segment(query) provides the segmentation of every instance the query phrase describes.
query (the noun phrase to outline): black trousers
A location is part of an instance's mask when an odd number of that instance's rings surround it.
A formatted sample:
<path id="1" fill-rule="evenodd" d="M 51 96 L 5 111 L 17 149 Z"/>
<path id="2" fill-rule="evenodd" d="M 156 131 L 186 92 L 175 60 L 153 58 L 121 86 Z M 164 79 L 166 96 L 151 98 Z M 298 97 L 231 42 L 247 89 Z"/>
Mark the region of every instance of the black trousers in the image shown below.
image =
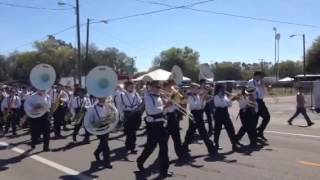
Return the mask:
<path id="1" fill-rule="evenodd" d="M 237 142 L 235 135 L 235 130 L 233 124 L 231 120 L 228 112 L 228 108 L 218 108 L 217 106 L 214 116 L 215 121 L 214 134 L 214 141 L 216 145 L 219 145 L 219 138 L 221 133 L 222 127 L 223 124 L 227 132 L 229 138 L 232 145 L 235 145 Z"/>
<path id="2" fill-rule="evenodd" d="M 159 144 L 159 155 L 158 159 L 160 162 L 160 170 L 162 174 L 166 174 L 168 170 L 169 166 L 168 146 L 167 142 L 168 138 L 167 137 L 168 135 L 165 127 L 163 122 L 155 122 L 151 123 L 147 123 L 147 142 L 141 154 L 137 159 L 138 163 L 139 163 L 143 164 L 152 153 L 158 144 Z"/>
<path id="3" fill-rule="evenodd" d="M 259 135 L 263 135 L 264 131 L 265 130 L 267 126 L 270 121 L 270 114 L 267 107 L 266 106 L 263 100 L 261 99 L 257 99 L 256 102 L 257 100 L 258 107 L 257 118 L 256 116 L 257 120 L 257 124 L 258 122 L 259 117 L 262 117 L 263 118 L 261 123 L 259 127 L 257 128 L 258 134 Z"/>
<path id="4" fill-rule="evenodd" d="M 4 127 L 4 123 L 3 114 L 1 110 L 0 113 L 0 132 L 2 132 Z M 1 103 L 1 102 L 0 101 L 0 103 Z"/>
<path id="5" fill-rule="evenodd" d="M 193 121 L 191 120 L 189 120 L 189 127 L 186 133 L 185 140 L 183 144 L 184 149 L 188 149 L 189 143 L 190 145 L 192 141 L 196 130 L 198 130 L 199 133 L 202 140 L 204 141 L 208 151 L 210 153 L 214 152 L 214 147 L 213 143 L 209 138 L 208 134 L 206 130 L 203 118 L 203 110 L 192 110 L 191 112 L 193 116 Z"/>
<path id="6" fill-rule="evenodd" d="M 308 124 L 312 123 L 308 115 L 307 115 L 305 107 L 297 107 L 296 110 L 295 114 L 289 119 L 289 122 L 292 122 L 294 118 L 295 118 L 301 113 L 304 117 L 306 121 Z"/>
<path id="7" fill-rule="evenodd" d="M 38 140 L 41 135 L 43 135 L 43 149 L 49 149 L 50 133 L 50 122 L 48 118 L 48 113 L 47 113 L 41 117 L 37 118 L 28 118 L 28 119 L 30 126 L 31 144 L 33 147 L 38 143 Z"/>
<path id="8" fill-rule="evenodd" d="M 99 146 L 98 144 L 97 148 L 94 153 L 96 155 L 100 155 L 102 152 L 103 157 L 103 161 L 106 163 L 110 163 L 110 151 L 108 143 L 109 134 L 104 134 L 106 135 L 98 135 L 97 137 L 99 140 Z"/>
<path id="9" fill-rule="evenodd" d="M 168 138 L 171 136 L 172 139 L 174 144 L 174 148 L 177 156 L 180 158 L 184 157 L 183 156 L 183 151 L 181 139 L 180 132 L 180 128 L 178 116 L 176 112 L 170 112 L 172 113 L 167 113 L 167 119 L 168 123 L 167 124 L 168 136 L 169 134 Z"/>
<path id="10" fill-rule="evenodd" d="M 256 113 L 254 109 L 252 108 L 245 108 L 247 109 L 240 110 L 239 115 L 240 113 L 240 118 L 242 125 L 238 132 L 236 136 L 237 140 L 239 140 L 247 133 L 251 144 L 253 145 L 256 144 L 257 138 L 256 123 L 257 125 L 256 118 Z"/>
<path id="11" fill-rule="evenodd" d="M 208 102 L 205 106 L 205 108 L 204 108 L 207 119 L 208 125 L 209 129 L 208 127 L 208 132 L 212 132 L 213 130 L 213 123 L 212 125 L 213 121 L 212 117 L 213 113 L 213 106 L 212 102 Z"/>
<path id="12" fill-rule="evenodd" d="M 10 128 L 11 125 L 12 131 L 12 132 L 15 136 L 16 132 L 16 128 L 18 121 L 19 117 L 18 112 L 19 114 L 19 110 L 17 109 L 11 109 L 11 111 L 9 115 L 8 115 L 6 120 L 5 121 L 5 130 L 4 132 L 5 134 L 8 133 L 8 132 Z"/>
<path id="13" fill-rule="evenodd" d="M 65 116 L 67 111 L 67 107 L 64 105 L 60 105 L 57 109 L 53 114 L 54 120 L 54 132 L 55 136 L 61 136 L 61 126 L 64 125 L 65 121 Z"/>
<path id="14" fill-rule="evenodd" d="M 140 126 L 142 121 L 141 113 L 138 111 L 124 111 L 124 132 L 126 136 L 126 138 L 125 145 L 127 150 L 135 150 L 136 142 L 136 133 Z"/>

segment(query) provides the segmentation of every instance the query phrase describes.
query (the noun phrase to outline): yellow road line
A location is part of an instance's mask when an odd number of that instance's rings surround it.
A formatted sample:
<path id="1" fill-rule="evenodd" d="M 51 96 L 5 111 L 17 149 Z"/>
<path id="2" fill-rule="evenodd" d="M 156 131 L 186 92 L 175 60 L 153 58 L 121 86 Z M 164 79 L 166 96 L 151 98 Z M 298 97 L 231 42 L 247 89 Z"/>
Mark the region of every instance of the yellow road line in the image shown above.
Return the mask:
<path id="1" fill-rule="evenodd" d="M 299 163 L 304 165 L 316 167 L 320 168 L 320 164 L 318 163 L 311 162 L 305 161 L 298 161 Z"/>

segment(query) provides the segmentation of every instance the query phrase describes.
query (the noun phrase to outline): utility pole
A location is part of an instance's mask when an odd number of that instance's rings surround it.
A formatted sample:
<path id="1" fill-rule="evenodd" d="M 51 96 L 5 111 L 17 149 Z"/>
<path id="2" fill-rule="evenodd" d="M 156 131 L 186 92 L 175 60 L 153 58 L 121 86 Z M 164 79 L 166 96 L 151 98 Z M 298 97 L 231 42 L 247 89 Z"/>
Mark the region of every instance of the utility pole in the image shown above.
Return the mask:
<path id="1" fill-rule="evenodd" d="M 305 47 L 305 34 L 302 35 L 303 39 L 303 68 L 304 78 L 306 75 L 306 62 Z"/>
<path id="2" fill-rule="evenodd" d="M 79 8 L 80 10 L 79 4 L 79 0 L 76 0 L 76 18 L 77 34 L 77 44 L 78 48 L 77 52 L 78 68 L 78 74 L 79 86 L 82 87 L 82 79 L 81 62 L 81 47 L 80 30 L 80 15 Z"/>
<path id="3" fill-rule="evenodd" d="M 87 25 L 86 40 L 86 45 L 85 60 L 85 64 L 84 62 L 85 66 L 84 65 L 85 69 L 84 72 L 85 74 L 87 73 L 88 59 L 89 51 L 88 53 L 89 49 L 89 36 L 90 24 L 90 20 L 91 19 L 87 18 Z"/>

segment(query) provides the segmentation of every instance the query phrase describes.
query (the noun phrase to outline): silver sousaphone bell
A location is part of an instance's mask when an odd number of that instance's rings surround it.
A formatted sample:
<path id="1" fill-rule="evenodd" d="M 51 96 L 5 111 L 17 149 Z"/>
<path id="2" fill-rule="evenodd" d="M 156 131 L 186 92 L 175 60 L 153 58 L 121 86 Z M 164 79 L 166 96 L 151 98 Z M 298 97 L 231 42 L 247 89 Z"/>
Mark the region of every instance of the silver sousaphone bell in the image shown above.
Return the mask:
<path id="1" fill-rule="evenodd" d="M 176 65 L 175 64 L 172 68 L 170 77 L 169 78 L 170 80 L 174 80 L 176 84 L 180 84 L 182 82 L 183 78 L 183 73 L 180 67 Z"/>
<path id="2" fill-rule="evenodd" d="M 33 87 L 34 87 L 39 90 L 44 91 L 50 89 L 51 87 L 54 83 L 56 79 L 56 73 L 54 69 L 51 65 L 47 64 L 38 64 L 31 70 L 30 75 L 30 81 Z M 48 112 L 49 108 L 47 103 L 45 102 L 44 97 L 42 97 L 38 94 L 34 94 L 30 96 L 25 100 L 24 107 L 25 111 L 28 117 L 33 118 L 38 118 L 42 116 L 46 113 Z"/>
<path id="3" fill-rule="evenodd" d="M 200 67 L 199 80 L 204 79 L 208 81 L 213 82 L 214 80 L 214 74 L 210 67 L 208 63 L 203 63 L 205 64 L 200 64 Z"/>
<path id="4" fill-rule="evenodd" d="M 98 66 L 89 72 L 86 78 L 86 86 L 88 93 L 96 97 L 101 98 L 110 96 L 114 93 L 118 80 L 117 75 L 110 67 L 106 66 Z M 107 116 L 105 117 L 91 116 L 85 115 L 84 120 L 84 126 L 86 130 L 92 134 L 97 135 L 101 135 L 106 134 L 114 130 L 119 120 L 118 112 L 115 106 L 109 101 L 108 103 L 106 100 L 106 105 L 110 111 L 109 111 Z"/>

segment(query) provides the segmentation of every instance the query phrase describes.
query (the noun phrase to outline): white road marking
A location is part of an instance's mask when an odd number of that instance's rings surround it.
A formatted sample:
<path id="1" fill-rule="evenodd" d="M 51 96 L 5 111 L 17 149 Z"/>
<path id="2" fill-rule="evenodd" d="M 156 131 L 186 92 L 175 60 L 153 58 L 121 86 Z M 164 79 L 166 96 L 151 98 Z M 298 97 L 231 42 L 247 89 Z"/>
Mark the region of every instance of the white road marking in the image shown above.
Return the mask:
<path id="1" fill-rule="evenodd" d="M 265 131 L 266 133 L 275 134 L 287 135 L 294 136 L 307 137 L 316 138 L 320 138 L 320 136 L 315 135 L 301 134 L 291 133 L 285 132 L 271 131 Z"/>
<path id="2" fill-rule="evenodd" d="M 80 174 L 80 172 L 75 170 L 62 165 L 52 161 L 44 158 L 37 155 L 32 155 L 28 157 L 39 162 L 55 169 L 69 175 L 74 175 L 85 176 Z M 15 147 L 13 148 L 11 148 L 11 150 L 19 154 L 22 154 L 26 152 L 22 149 Z M 5 142 L 0 142 L 0 144 L 5 144 Z M 94 178 L 93 180 L 95 180 Z"/>

